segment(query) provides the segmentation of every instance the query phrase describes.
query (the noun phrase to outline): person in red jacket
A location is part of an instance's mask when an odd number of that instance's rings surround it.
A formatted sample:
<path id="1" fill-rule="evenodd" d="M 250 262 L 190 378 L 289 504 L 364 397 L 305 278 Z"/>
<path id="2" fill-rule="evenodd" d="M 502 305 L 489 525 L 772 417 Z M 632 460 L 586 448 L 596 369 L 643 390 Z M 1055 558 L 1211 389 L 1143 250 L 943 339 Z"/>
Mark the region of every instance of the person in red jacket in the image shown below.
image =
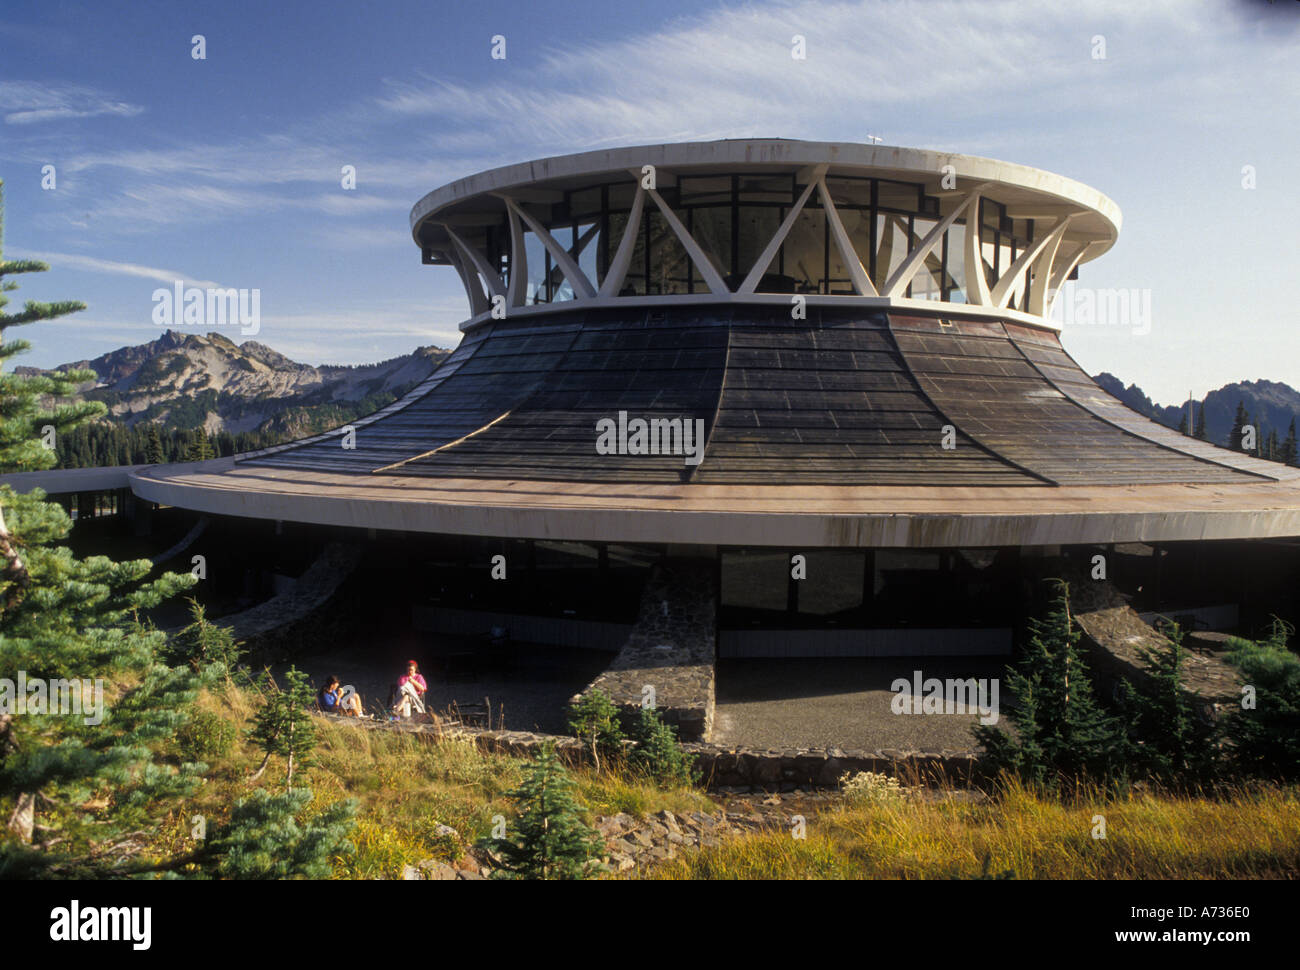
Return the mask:
<path id="1" fill-rule="evenodd" d="M 427 691 L 427 683 L 418 670 L 418 665 L 415 660 L 408 661 L 406 674 L 398 679 L 398 698 L 393 710 L 393 716 L 410 717 L 413 709 L 422 715 L 426 712 L 424 698 Z"/>

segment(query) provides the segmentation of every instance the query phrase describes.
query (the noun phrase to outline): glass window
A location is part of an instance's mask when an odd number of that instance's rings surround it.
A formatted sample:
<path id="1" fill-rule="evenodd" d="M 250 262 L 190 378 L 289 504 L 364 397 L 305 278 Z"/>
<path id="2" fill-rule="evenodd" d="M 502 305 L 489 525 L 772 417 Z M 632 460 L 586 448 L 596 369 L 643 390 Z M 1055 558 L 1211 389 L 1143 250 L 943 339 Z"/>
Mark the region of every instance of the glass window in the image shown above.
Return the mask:
<path id="1" fill-rule="evenodd" d="M 943 279 L 945 298 L 948 302 L 961 303 L 970 302 L 967 295 L 965 272 L 965 248 L 967 226 L 960 224 L 953 224 L 946 233 L 945 260 L 945 274 Z"/>
<path id="2" fill-rule="evenodd" d="M 920 205 L 920 186 L 882 180 L 878 184 L 878 204 L 880 208 L 907 213 L 915 213 L 919 211 Z"/>
<path id="3" fill-rule="evenodd" d="M 684 294 L 690 292 L 692 267 L 687 252 L 657 206 L 653 211 L 646 211 L 644 219 L 645 237 L 647 241 L 644 252 L 648 253 L 647 267 L 645 271 L 648 276 L 646 291 L 648 295 Z"/>
<path id="4" fill-rule="evenodd" d="M 871 206 L 871 180 L 862 178 L 828 177 L 826 181 L 827 188 L 835 205 L 839 209 L 846 207 L 861 207 L 865 208 Z"/>
<path id="5" fill-rule="evenodd" d="M 601 226 L 600 221 L 594 222 L 581 222 L 576 225 L 576 260 L 589 281 L 597 288 L 603 280 L 603 266 L 598 266 L 602 243 L 600 230 Z"/>
<path id="6" fill-rule="evenodd" d="M 572 192 L 569 198 L 569 209 L 571 217 L 578 219 L 588 217 L 599 216 L 601 209 L 601 200 L 602 192 L 600 187 L 596 187 Z"/>
<path id="7" fill-rule="evenodd" d="M 739 209 L 738 259 L 736 273 L 743 279 L 752 269 L 762 251 L 779 229 L 785 211 L 776 207 L 765 206 L 741 205 Z M 778 260 L 774 259 L 772 266 L 778 265 Z"/>
<path id="8" fill-rule="evenodd" d="M 887 281 L 903 262 L 910 248 L 907 217 L 894 214 L 878 214 L 876 218 L 877 244 L 873 282 L 878 290 L 883 290 Z"/>
<path id="9" fill-rule="evenodd" d="M 636 233 L 633 252 L 619 296 L 639 295 L 646 295 L 646 286 L 645 233 L 642 225 L 642 230 Z M 626 212 L 611 212 L 609 217 L 610 229 L 610 251 L 612 260 L 617 247 L 621 242 L 629 217 Z"/>
<path id="10" fill-rule="evenodd" d="M 611 211 L 629 211 L 638 188 L 639 182 L 620 182 L 609 186 L 609 204 Z M 647 198 L 647 203 L 652 204 Z"/>
<path id="11" fill-rule="evenodd" d="M 704 251 L 715 269 L 725 278 L 731 275 L 732 234 L 731 205 L 722 206 L 699 207 L 688 210 L 688 226 L 695 241 Z M 691 265 L 692 292 L 707 292 L 708 288 L 701 278 L 697 269 Z"/>
<path id="12" fill-rule="evenodd" d="M 913 299 L 934 300 L 941 299 L 942 289 L 940 282 L 942 274 L 942 252 L 941 243 L 934 247 L 912 277 L 908 295 Z M 911 246 L 919 246 L 926 236 L 937 224 L 937 219 L 917 218 L 913 220 Z"/>
<path id="13" fill-rule="evenodd" d="M 767 176 L 739 176 L 739 198 L 741 203 L 763 203 L 788 206 L 794 203 L 794 180 L 792 174 Z"/>
<path id="14" fill-rule="evenodd" d="M 548 256 L 540 239 L 530 230 L 525 228 L 523 235 L 528 277 L 525 302 L 529 305 L 549 302 L 550 296 L 548 288 Z"/>
<path id="15" fill-rule="evenodd" d="M 720 598 L 722 606 L 747 610 L 786 611 L 788 604 L 790 573 L 790 555 L 781 551 L 728 551 L 722 553 Z"/>
<path id="16" fill-rule="evenodd" d="M 827 281 L 826 248 L 826 223 L 824 210 L 810 201 L 801 212 L 784 240 L 775 266 L 771 267 L 758 287 L 758 292 L 795 293 L 825 293 Z"/>
<path id="17" fill-rule="evenodd" d="M 845 229 L 857 258 L 865 269 L 870 268 L 870 240 L 871 210 L 837 206 L 837 213 Z M 830 267 L 828 292 L 835 294 L 854 294 L 852 275 L 842 259 L 839 249 L 832 236 L 828 253 Z"/>
<path id="18" fill-rule="evenodd" d="M 728 176 L 690 177 L 680 178 L 680 197 L 682 206 L 730 204 L 732 179 Z"/>
<path id="19" fill-rule="evenodd" d="M 864 587 L 865 559 L 862 553 L 856 550 L 817 550 L 806 553 L 807 576 L 796 585 L 798 613 L 824 616 L 846 613 L 862 607 Z"/>

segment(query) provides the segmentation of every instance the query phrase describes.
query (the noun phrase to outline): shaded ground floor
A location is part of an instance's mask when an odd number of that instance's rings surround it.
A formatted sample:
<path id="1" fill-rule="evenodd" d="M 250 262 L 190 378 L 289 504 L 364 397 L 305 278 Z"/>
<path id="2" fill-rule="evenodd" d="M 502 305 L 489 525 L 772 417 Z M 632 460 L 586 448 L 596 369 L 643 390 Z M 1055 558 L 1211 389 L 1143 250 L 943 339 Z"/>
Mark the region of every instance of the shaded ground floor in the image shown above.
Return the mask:
<path id="1" fill-rule="evenodd" d="M 169 552 L 161 568 L 188 570 L 200 556 L 206 573 L 194 593 L 217 621 L 303 586 L 324 549 L 340 542 L 356 550 L 356 567 L 322 607 L 275 636 L 260 637 L 251 661 L 280 670 L 292 662 L 319 683 L 330 673 L 357 687 L 369 707 L 382 707 L 407 660 L 416 659 L 429 678 L 433 708 L 486 706 L 495 724 L 522 731 L 563 732 L 566 704 L 620 658 L 633 702 L 647 684 L 655 688 L 665 713 L 673 707 L 679 654 L 712 670 L 706 698 L 688 697 L 676 706 L 714 710 L 711 741 L 760 748 L 822 747 L 970 751 L 973 714 L 899 716 L 892 708 L 896 678 L 998 678 L 1025 639 L 1025 620 L 1046 610 L 1054 578 L 1068 577 L 1079 612 L 1131 607 L 1133 623 L 1168 614 L 1189 630 L 1223 630 L 1259 639 L 1275 616 L 1300 622 L 1300 544 L 1293 540 L 969 549 L 788 549 L 578 542 L 395 533 L 214 517 L 204 531 L 184 509 L 156 511 L 149 536 L 140 534 L 120 515 L 78 521 L 72 543 L 77 554 L 108 553 L 120 559 Z M 691 562 L 693 589 L 712 604 L 708 611 L 682 609 L 686 598 L 656 594 L 653 576 L 673 560 Z M 185 622 L 185 603 L 178 599 L 150 618 L 162 628 Z M 708 612 L 707 621 L 685 623 L 683 616 Z"/>
<path id="2" fill-rule="evenodd" d="M 717 700 L 712 741 L 717 744 L 780 749 L 817 747 L 872 750 L 895 749 L 906 751 L 975 751 L 970 729 L 979 719 L 978 713 L 894 713 L 894 699 L 913 690 L 893 692 L 891 686 L 899 677 L 913 684 L 915 671 L 921 671 L 923 689 L 925 679 L 997 679 L 1003 675 L 1006 657 L 902 658 L 740 659 L 717 662 Z"/>

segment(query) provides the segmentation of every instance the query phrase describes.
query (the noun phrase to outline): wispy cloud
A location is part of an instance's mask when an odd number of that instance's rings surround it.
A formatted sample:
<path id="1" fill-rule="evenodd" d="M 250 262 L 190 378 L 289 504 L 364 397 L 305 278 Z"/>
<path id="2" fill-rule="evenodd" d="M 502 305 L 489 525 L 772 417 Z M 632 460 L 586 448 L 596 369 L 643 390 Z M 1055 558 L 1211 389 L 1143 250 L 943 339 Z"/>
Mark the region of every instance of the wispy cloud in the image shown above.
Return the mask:
<path id="1" fill-rule="evenodd" d="M 81 119 L 105 115 L 130 117 L 141 114 L 145 109 L 141 106 L 115 99 L 93 88 L 69 84 L 44 84 L 32 81 L 0 81 L 0 109 L 7 124 L 20 125 L 71 119 Z"/>
<path id="2" fill-rule="evenodd" d="M 448 348 L 456 346 L 462 336 L 456 325 L 465 316 L 463 300 L 452 300 L 441 304 L 397 303 L 340 311 L 282 314 L 263 312 L 261 331 L 255 339 L 267 343 L 293 359 L 314 364 L 328 363 L 343 364 L 370 363 L 393 356 L 392 346 L 433 345 Z"/>
<path id="3" fill-rule="evenodd" d="M 77 254 L 31 251 L 16 249 L 11 254 L 22 258 L 40 260 L 62 268 L 148 279 L 167 284 L 180 280 L 188 285 L 205 289 L 220 288 L 220 284 L 212 281 L 198 279 L 176 270 L 158 268 L 132 263 L 109 260 Z"/>
<path id="4" fill-rule="evenodd" d="M 484 84 L 426 75 L 387 80 L 380 91 L 280 131 L 166 147 L 98 150 L 88 145 L 63 164 L 67 174 L 117 173 L 77 211 L 81 220 L 124 232 L 292 208 L 342 215 L 405 209 L 424 191 L 469 172 L 531 157 L 640 142 L 764 136 L 860 141 L 869 133 L 883 135 L 886 143 L 969 151 L 1061 137 L 1084 117 L 1105 117 L 1110 125 L 1162 103 L 1165 111 L 1213 111 L 1246 83 L 1242 71 L 1296 93 L 1295 73 L 1282 70 L 1292 50 L 1283 37 L 1262 45 L 1255 25 L 1208 0 L 1157 0 L 1137 6 L 1123 0 L 1100 0 L 1083 9 L 1048 1 L 878 0 L 826 4 L 805 1 L 719 8 L 631 38 L 550 50 L 522 85 L 517 77 Z M 333 190 L 347 164 L 357 166 L 359 195 Z M 1091 57 L 1091 37 L 1107 36 L 1110 56 L 1100 64 Z M 21 82 L 8 95 L 33 110 L 36 96 Z M 81 110 L 109 111 L 113 102 L 85 94 Z M 791 40 L 797 33 L 806 40 L 807 59 L 791 58 Z M 1211 38 L 1214 51 L 1235 55 L 1188 59 L 1189 50 L 1203 50 Z M 47 99 L 53 112 L 77 101 L 65 92 Z M 1264 110 L 1264 105 L 1244 103 L 1233 112 Z"/>

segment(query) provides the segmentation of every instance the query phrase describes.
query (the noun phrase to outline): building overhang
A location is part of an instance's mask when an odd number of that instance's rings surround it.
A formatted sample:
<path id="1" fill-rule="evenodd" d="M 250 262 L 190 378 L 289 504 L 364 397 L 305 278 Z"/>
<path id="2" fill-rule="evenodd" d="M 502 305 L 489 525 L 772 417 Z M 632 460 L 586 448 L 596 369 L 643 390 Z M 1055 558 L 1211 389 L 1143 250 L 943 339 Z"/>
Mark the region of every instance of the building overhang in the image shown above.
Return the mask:
<path id="1" fill-rule="evenodd" d="M 963 548 L 1250 539 L 1300 536 L 1300 486 L 1295 481 L 1233 484 L 996 488 L 649 485 L 459 479 L 430 481 L 399 476 L 357 476 L 250 466 L 223 459 L 196 465 L 154 466 L 131 473 L 131 489 L 140 498 L 214 514 L 401 532 L 579 541 L 813 548 Z"/>

